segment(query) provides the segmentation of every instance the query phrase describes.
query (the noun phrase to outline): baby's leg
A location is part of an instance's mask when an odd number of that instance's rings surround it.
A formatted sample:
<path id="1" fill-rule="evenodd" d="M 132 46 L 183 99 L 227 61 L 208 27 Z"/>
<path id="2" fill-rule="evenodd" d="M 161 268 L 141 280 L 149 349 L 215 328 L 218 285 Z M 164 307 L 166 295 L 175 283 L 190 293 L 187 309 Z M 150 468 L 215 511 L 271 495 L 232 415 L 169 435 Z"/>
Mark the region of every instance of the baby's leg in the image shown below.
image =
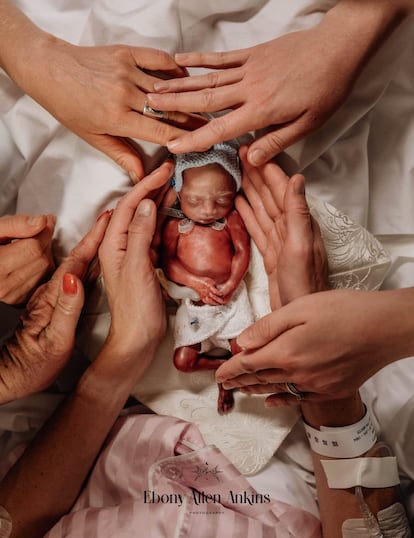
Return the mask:
<path id="1" fill-rule="evenodd" d="M 184 346 L 176 349 L 173 358 L 174 364 L 177 369 L 184 372 L 190 372 L 208 370 L 215 370 L 229 358 L 224 358 L 214 357 L 204 354 L 200 354 L 201 344 L 196 344 L 191 346 Z M 219 414 L 226 414 L 233 408 L 234 404 L 233 391 L 223 388 L 222 384 L 218 384 L 219 391 L 217 408 Z"/>
<path id="2" fill-rule="evenodd" d="M 177 369 L 184 372 L 189 372 L 211 370 L 218 369 L 220 365 L 226 362 L 227 358 L 210 356 L 206 354 L 200 354 L 201 344 L 196 344 L 189 346 L 183 346 L 176 349 L 173 358 L 174 364 Z"/>

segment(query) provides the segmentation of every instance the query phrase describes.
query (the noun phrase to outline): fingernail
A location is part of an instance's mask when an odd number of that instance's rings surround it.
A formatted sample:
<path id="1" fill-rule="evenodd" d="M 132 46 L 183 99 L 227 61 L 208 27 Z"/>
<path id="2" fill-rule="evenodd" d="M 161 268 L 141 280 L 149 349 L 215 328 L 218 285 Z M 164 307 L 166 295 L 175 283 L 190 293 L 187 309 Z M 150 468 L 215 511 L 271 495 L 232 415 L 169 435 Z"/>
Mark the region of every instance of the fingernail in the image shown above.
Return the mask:
<path id="1" fill-rule="evenodd" d="M 258 166 L 266 162 L 266 157 L 264 152 L 260 149 L 256 149 L 248 153 L 248 160 L 250 164 L 254 166 Z"/>
<path id="2" fill-rule="evenodd" d="M 178 63 L 186 60 L 188 56 L 188 54 L 186 53 L 176 53 L 174 56 L 175 61 Z"/>
<path id="3" fill-rule="evenodd" d="M 131 180 L 135 183 L 139 182 L 138 181 L 138 177 L 135 171 L 129 171 L 128 173 Z"/>
<path id="4" fill-rule="evenodd" d="M 65 294 L 73 296 L 76 295 L 77 291 L 77 280 L 74 275 L 70 274 L 71 273 L 66 273 L 63 277 L 63 290 Z"/>
<path id="5" fill-rule="evenodd" d="M 138 215 L 146 217 L 150 215 L 152 206 L 150 200 L 145 199 L 140 202 L 140 203 L 137 211 Z"/>
<path id="6" fill-rule="evenodd" d="M 98 221 L 103 218 L 103 217 L 107 215 L 110 216 L 112 215 L 113 211 L 114 210 L 107 210 L 103 211 L 97 218 L 96 221 Z"/>
<path id="7" fill-rule="evenodd" d="M 167 142 L 167 147 L 170 151 L 174 152 L 172 151 L 179 149 L 180 145 L 180 142 L 177 140 L 172 140 Z"/>
<path id="8" fill-rule="evenodd" d="M 244 351 L 246 349 L 244 345 L 240 342 L 239 337 L 236 338 L 236 343 L 241 350 Z"/>
<path id="9" fill-rule="evenodd" d="M 160 81 L 154 83 L 153 87 L 155 91 L 168 90 L 168 89 L 170 86 L 168 82 L 166 81 Z M 151 95 L 153 94 L 148 94 L 148 98 L 151 98 Z"/>
<path id="10" fill-rule="evenodd" d="M 295 179 L 294 190 L 295 193 L 298 194 L 302 195 L 305 194 L 305 182 L 303 177 L 299 177 Z"/>
<path id="11" fill-rule="evenodd" d="M 29 226 L 31 226 L 36 227 L 40 225 L 43 220 L 43 215 L 41 216 L 32 216 L 28 218 L 27 222 Z"/>

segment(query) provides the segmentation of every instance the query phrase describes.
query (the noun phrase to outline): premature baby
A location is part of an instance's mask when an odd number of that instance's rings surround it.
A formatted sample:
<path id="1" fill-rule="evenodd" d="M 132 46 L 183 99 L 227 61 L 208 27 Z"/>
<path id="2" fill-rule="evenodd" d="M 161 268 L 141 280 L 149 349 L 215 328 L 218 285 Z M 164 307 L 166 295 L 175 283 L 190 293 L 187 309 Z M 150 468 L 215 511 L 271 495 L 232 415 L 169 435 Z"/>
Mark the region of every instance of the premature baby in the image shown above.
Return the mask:
<path id="1" fill-rule="evenodd" d="M 179 370 L 189 372 L 200 370 L 215 370 L 230 356 L 240 351 L 235 338 L 254 321 L 243 278 L 248 268 L 250 257 L 250 239 L 243 222 L 234 206 L 234 200 L 241 183 L 241 176 L 237 150 L 232 144 L 224 143 L 215 146 L 207 152 L 182 154 L 176 157 L 176 168 L 173 183 L 180 205 L 180 210 L 166 220 L 163 228 L 161 257 L 163 270 L 169 280 L 191 289 L 178 309 L 176 317 L 174 363 Z M 227 413 L 234 405 L 233 394 L 219 385 L 218 410 L 220 414 Z"/>

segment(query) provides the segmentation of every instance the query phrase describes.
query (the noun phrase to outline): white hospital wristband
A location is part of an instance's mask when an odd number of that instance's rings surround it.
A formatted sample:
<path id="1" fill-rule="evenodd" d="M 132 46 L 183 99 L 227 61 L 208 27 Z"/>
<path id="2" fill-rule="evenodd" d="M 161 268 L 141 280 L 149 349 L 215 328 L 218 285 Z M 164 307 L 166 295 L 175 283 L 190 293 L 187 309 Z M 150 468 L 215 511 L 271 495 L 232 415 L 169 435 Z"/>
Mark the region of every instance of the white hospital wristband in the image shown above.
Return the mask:
<path id="1" fill-rule="evenodd" d="M 304 422 L 305 429 L 312 451 L 324 456 L 336 458 L 351 458 L 360 456 L 365 453 L 375 444 L 377 439 L 376 433 L 367 410 L 363 418 L 355 424 L 343 427 L 329 427 L 321 426 L 319 431 Z"/>

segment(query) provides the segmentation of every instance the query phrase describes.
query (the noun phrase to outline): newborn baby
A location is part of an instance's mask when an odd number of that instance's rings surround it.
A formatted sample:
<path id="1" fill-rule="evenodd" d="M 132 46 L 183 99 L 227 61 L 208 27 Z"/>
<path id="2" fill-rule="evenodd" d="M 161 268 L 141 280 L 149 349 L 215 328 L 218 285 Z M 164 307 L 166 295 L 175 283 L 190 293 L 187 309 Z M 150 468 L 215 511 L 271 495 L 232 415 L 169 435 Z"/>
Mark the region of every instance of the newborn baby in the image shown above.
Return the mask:
<path id="1" fill-rule="evenodd" d="M 183 154 L 176 157 L 176 169 L 173 183 L 181 209 L 172 213 L 176 216 L 167 219 L 163 227 L 161 257 L 163 269 L 169 280 L 191 289 L 179 295 L 185 298 L 176 312 L 174 364 L 180 370 L 186 372 L 201 370 L 215 370 L 232 355 L 240 351 L 235 338 L 253 322 L 253 316 L 243 278 L 248 268 L 250 257 L 250 238 L 241 218 L 234 207 L 234 200 L 241 183 L 241 176 L 237 150 L 233 145 L 223 143 L 215 146 L 208 152 Z M 220 414 L 227 413 L 234 405 L 232 392 L 219 385 L 218 410 Z"/>

